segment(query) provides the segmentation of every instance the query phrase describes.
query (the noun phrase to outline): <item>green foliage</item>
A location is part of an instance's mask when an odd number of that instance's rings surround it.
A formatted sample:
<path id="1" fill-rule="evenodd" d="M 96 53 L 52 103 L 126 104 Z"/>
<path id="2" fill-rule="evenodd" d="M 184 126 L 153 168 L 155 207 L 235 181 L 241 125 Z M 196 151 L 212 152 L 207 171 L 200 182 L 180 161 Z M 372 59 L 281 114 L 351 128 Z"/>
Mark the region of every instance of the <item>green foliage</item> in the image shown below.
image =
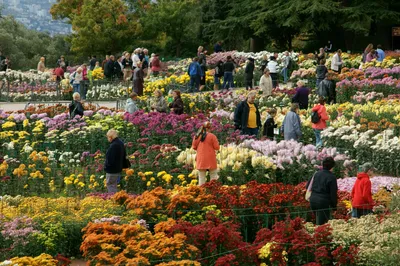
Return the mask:
<path id="1" fill-rule="evenodd" d="M 74 31 L 71 37 L 71 50 L 77 54 L 83 56 L 94 54 L 120 53 L 135 40 L 135 36 L 137 35 L 141 28 L 134 13 L 129 11 L 128 6 L 122 0 L 86 0 L 77 2 L 73 1 L 70 3 L 62 0 L 53 6 L 50 12 L 54 18 L 62 19 L 67 18 L 70 22 Z"/>
<path id="2" fill-rule="evenodd" d="M 198 35 L 201 15 L 201 11 L 198 7 L 198 1 L 194 0 L 175 1 L 173 0 L 161 0 L 141 7 L 146 10 L 141 17 L 141 21 L 144 30 L 143 39 L 158 39 L 161 48 L 169 54 L 173 53 L 178 57 L 183 54 L 192 55 L 195 53 L 196 46 L 199 45 L 199 40 L 195 39 Z M 185 50 L 185 48 L 192 48 L 193 50 Z"/>
<path id="3" fill-rule="evenodd" d="M 40 57 L 44 56 L 46 59 L 46 67 L 54 67 L 58 58 L 62 54 L 67 55 L 69 51 L 69 44 L 65 41 L 63 36 L 57 36 L 51 37 L 48 33 L 43 33 L 28 29 L 11 17 L 0 18 L 0 48 L 5 56 L 9 56 L 11 61 L 11 69 L 36 69 Z"/>

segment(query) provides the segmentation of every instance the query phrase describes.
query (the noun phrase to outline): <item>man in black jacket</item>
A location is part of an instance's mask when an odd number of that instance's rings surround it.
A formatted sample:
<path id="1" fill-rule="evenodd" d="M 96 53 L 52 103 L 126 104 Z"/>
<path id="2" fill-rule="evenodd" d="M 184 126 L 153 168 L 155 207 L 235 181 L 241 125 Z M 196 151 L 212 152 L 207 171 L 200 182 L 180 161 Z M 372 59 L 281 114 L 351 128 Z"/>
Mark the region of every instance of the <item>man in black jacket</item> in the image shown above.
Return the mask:
<path id="1" fill-rule="evenodd" d="M 82 117 L 84 113 L 84 109 L 82 103 L 81 104 L 80 94 L 77 92 L 76 91 L 73 95 L 73 100 L 71 104 L 70 103 L 69 108 L 70 118 L 72 119 L 77 115 L 81 116 Z"/>
<path id="2" fill-rule="evenodd" d="M 115 72 L 115 59 L 113 55 L 112 54 L 109 58 L 109 60 L 105 63 L 104 70 L 104 75 L 105 75 L 107 79 L 111 81 L 113 79 Z"/>
<path id="3" fill-rule="evenodd" d="M 250 135 L 257 136 L 259 129 L 261 126 L 261 122 L 260 113 L 258 109 L 258 106 L 254 103 L 256 95 L 256 92 L 252 91 L 248 95 L 246 100 L 239 103 L 235 110 L 234 115 L 234 121 L 236 129 L 241 129 L 241 135 Z"/>
<path id="4" fill-rule="evenodd" d="M 224 63 L 223 67 L 224 73 L 224 79 L 223 86 L 222 84 L 223 89 L 227 89 L 232 88 L 234 87 L 234 83 L 233 74 L 235 70 L 235 65 L 231 56 L 227 56 L 227 61 Z"/>
<path id="5" fill-rule="evenodd" d="M 252 58 L 248 58 L 248 62 L 245 69 L 245 80 L 246 90 L 250 89 L 248 88 L 252 89 L 253 80 L 254 72 L 254 67 L 255 69 L 254 63 L 254 59 Z"/>
<path id="6" fill-rule="evenodd" d="M 321 81 L 317 87 L 317 94 L 320 96 L 325 98 L 327 103 L 330 104 L 335 104 L 336 102 L 336 85 L 333 79 L 334 74 L 328 72 L 324 80 Z"/>
<path id="7" fill-rule="evenodd" d="M 121 80 L 123 76 L 123 69 L 122 60 L 122 56 L 117 56 L 117 60 L 114 63 L 115 78 L 119 80 Z"/>
<path id="8" fill-rule="evenodd" d="M 124 166 L 124 162 L 126 159 L 126 154 L 123 142 L 118 138 L 118 134 L 116 130 L 112 129 L 107 132 L 107 140 L 111 143 L 106 153 L 106 157 L 104 167 L 106 174 L 106 180 L 107 188 L 109 193 L 113 193 L 117 192 L 118 179 L 120 179 L 122 170 Z"/>
<path id="9" fill-rule="evenodd" d="M 310 205 L 312 210 L 316 216 L 316 224 L 319 225 L 325 224 L 331 217 L 331 210 L 336 209 L 337 205 L 337 195 L 338 189 L 337 180 L 335 176 L 331 171 L 335 164 L 334 158 L 330 157 L 326 157 L 322 163 L 323 169 L 315 173 L 313 177 L 307 182 L 306 189 L 311 184 L 311 188 Z"/>

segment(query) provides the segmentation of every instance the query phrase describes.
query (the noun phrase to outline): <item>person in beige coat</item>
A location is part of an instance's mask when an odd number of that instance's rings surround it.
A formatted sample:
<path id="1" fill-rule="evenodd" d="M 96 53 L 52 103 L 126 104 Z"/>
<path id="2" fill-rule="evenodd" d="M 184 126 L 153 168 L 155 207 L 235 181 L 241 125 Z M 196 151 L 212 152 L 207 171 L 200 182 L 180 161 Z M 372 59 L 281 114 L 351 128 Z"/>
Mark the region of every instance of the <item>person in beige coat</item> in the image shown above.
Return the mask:
<path id="1" fill-rule="evenodd" d="M 43 57 L 41 57 L 37 67 L 37 71 L 40 72 L 44 72 L 45 70 L 45 58 Z"/>
<path id="2" fill-rule="evenodd" d="M 263 95 L 266 96 L 271 96 L 272 94 L 273 85 L 271 76 L 268 68 L 265 68 L 264 70 L 264 74 L 262 75 L 260 79 L 260 83 L 259 85 L 263 92 Z"/>

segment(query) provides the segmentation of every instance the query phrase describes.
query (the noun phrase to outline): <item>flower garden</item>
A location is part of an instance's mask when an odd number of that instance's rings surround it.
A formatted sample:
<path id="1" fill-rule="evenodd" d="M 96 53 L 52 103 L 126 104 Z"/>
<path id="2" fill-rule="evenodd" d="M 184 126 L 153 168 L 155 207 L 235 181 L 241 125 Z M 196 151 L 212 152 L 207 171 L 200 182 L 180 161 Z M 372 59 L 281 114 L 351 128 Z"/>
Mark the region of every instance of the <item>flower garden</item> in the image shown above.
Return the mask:
<path id="1" fill-rule="evenodd" d="M 338 103 L 326 107 L 331 119 L 328 128 L 322 132 L 325 148 L 318 150 L 314 145 L 314 134 L 311 127 L 311 108 L 300 112 L 303 135 L 301 142 L 277 140 L 256 139 L 240 135 L 233 125 L 233 112 L 236 105 L 247 97 L 244 89 L 226 91 L 208 91 L 195 94 L 182 94 L 185 114 L 178 115 L 150 112 L 153 90 L 160 89 L 167 95 L 170 89 L 186 86 L 190 77 L 185 74 L 189 59 L 168 64 L 168 72 L 161 77 L 146 80 L 144 96 L 140 97 L 138 105 L 142 110 L 131 114 L 86 103 L 84 116 L 70 119 L 65 105 L 30 105 L 24 110 L 9 112 L 0 111 L 0 205 L 0 265 L 69 265 L 75 258 L 82 258 L 90 265 L 371 265 L 397 265 L 400 258 L 400 143 L 399 139 L 400 127 L 400 54 L 392 53 L 381 63 L 371 62 L 359 69 L 361 55 L 343 55 L 345 69 L 336 78 Z M 315 218 L 305 198 L 305 183 L 321 165 L 322 159 L 333 156 L 337 164 L 333 170 L 338 180 L 338 207 L 328 225 L 314 226 Z M 191 141 L 197 130 L 208 119 L 222 147 L 217 154 L 220 179 L 197 187 L 196 153 L 191 147 Z M 103 168 L 108 143 L 105 134 L 114 127 L 125 143 L 131 166 L 123 171 L 118 194 L 107 193 Z M 351 201 L 350 196 L 358 166 L 372 161 L 380 176 L 371 177 L 373 197 L 375 203 L 374 214 L 357 219 L 350 219 Z M 51 75 L 17 72 L 0 73 L 2 81 L 14 85 L 10 95 L 13 101 L 29 100 L 33 90 L 44 100 L 52 100 Z M 275 120 L 280 126 L 289 108 L 294 88 L 281 86 L 273 91 L 273 97 L 265 98 L 260 92 L 256 99 L 264 122 L 268 108 L 274 107 L 279 110 Z M 293 55 L 298 67 L 291 75 L 291 81 L 305 80 L 310 88 L 315 89 L 315 63 L 311 55 Z M 89 88 L 88 99 L 105 100 L 122 98 L 131 90 L 128 84 L 105 84 Z M 207 63 L 211 66 L 228 55 L 233 56 L 238 67 L 235 79 L 238 88 L 243 82 L 243 63 L 250 55 L 256 59 L 256 67 L 268 52 L 252 54 L 233 51 L 209 56 Z M 213 72 L 211 68 L 207 73 L 207 84 L 212 88 Z M 310 94 L 310 102 L 316 102 L 316 94 Z M 61 92 L 70 98 L 69 88 Z"/>

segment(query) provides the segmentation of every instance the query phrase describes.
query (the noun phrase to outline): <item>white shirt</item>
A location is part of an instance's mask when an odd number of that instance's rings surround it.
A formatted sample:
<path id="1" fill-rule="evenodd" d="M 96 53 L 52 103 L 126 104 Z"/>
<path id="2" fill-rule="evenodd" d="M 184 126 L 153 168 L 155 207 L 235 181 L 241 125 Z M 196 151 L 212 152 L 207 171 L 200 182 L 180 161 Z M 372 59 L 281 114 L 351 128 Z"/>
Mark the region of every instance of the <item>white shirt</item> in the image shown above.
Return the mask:
<path id="1" fill-rule="evenodd" d="M 133 63 L 132 66 L 136 68 L 138 63 L 140 62 L 140 60 L 139 55 L 135 54 L 133 56 L 132 54 L 132 59 Z"/>
<path id="2" fill-rule="evenodd" d="M 260 79 L 260 85 L 259 83 L 261 90 L 262 88 L 263 94 L 263 95 L 267 96 L 271 96 L 272 95 L 272 91 L 273 87 L 271 76 L 266 77 L 265 75 L 262 75 Z"/>
<path id="3" fill-rule="evenodd" d="M 331 64 L 331 69 L 337 71 L 339 70 L 339 66 L 341 66 L 343 62 L 344 61 L 340 61 L 339 63 L 339 56 L 336 52 L 332 59 Z"/>
<path id="4" fill-rule="evenodd" d="M 269 68 L 270 73 L 277 73 L 278 63 L 275 61 L 269 61 L 267 65 L 268 70 Z"/>
<path id="5" fill-rule="evenodd" d="M 73 84 L 80 84 L 80 83 L 83 79 L 83 72 L 79 73 L 78 72 L 74 72 L 74 74 L 72 76 L 73 81 L 74 79 Z"/>

